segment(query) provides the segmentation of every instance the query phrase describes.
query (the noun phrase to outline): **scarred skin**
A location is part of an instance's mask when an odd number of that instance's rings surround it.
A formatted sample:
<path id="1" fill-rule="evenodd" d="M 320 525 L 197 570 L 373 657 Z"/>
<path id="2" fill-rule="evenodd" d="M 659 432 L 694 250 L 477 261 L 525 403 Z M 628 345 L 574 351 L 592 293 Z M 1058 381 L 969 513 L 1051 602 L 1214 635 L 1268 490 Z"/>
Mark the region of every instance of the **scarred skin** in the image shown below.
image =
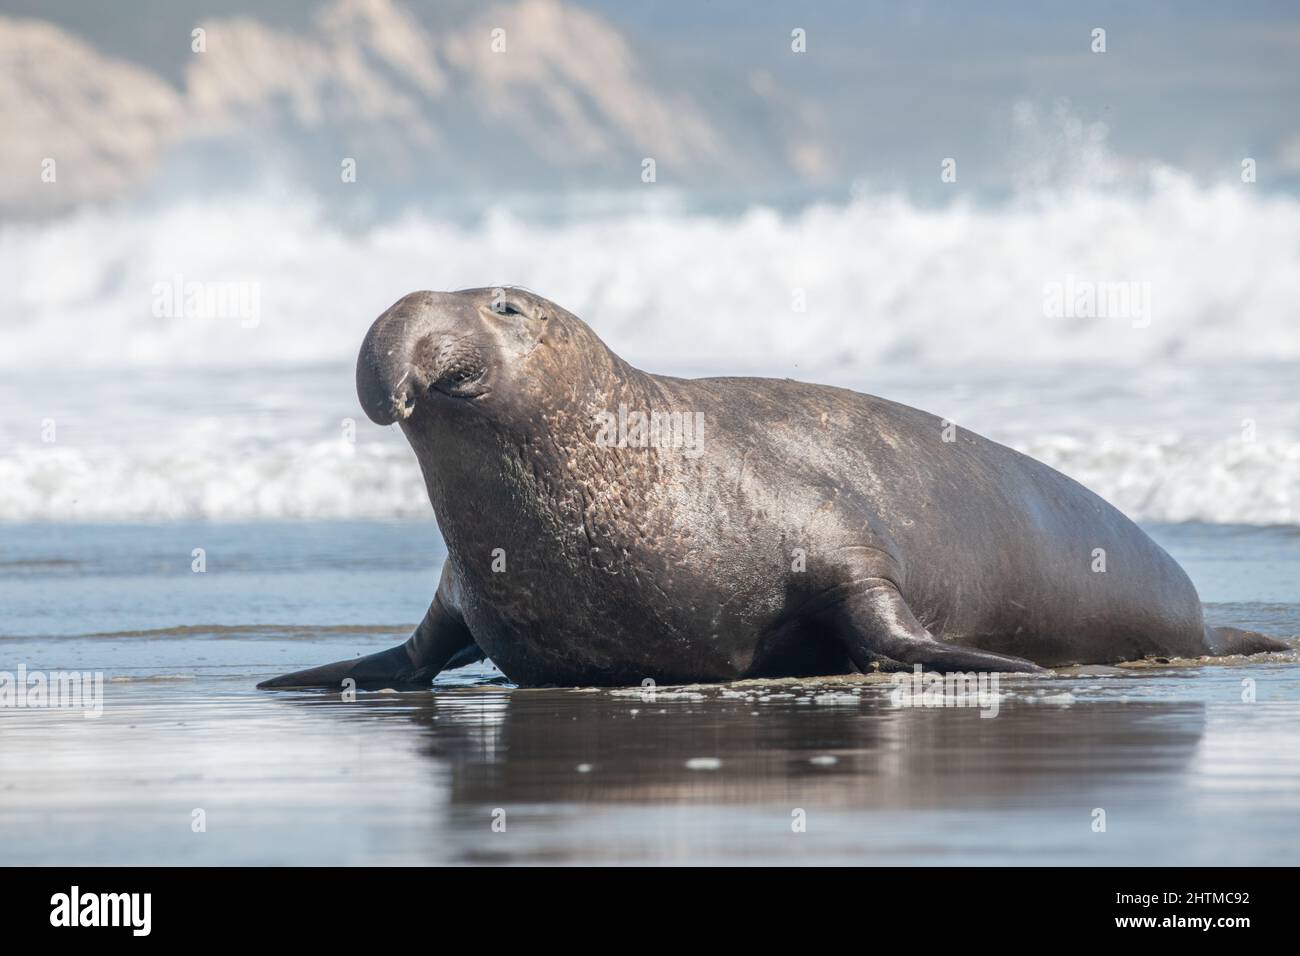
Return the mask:
<path id="1" fill-rule="evenodd" d="M 628 685 L 843 673 L 874 668 L 1029 671 L 1059 665 L 1286 649 L 1287 645 L 1251 631 L 1206 627 L 1197 593 L 1182 569 L 1134 523 L 1086 488 L 1042 463 L 922 411 L 852 391 L 785 380 L 750 378 L 679 379 L 637 371 L 608 349 L 581 320 L 540 296 L 514 289 L 480 289 L 451 293 L 415 292 L 398 301 L 373 324 L 358 358 L 358 393 L 367 415 L 379 424 L 399 422 L 419 461 L 449 556 L 432 607 L 409 641 L 395 649 L 276 678 L 262 687 L 425 684 L 442 669 L 486 656 L 519 685 Z M 601 425 L 620 410 L 680 414 L 704 426 L 685 446 L 621 447 Z"/>

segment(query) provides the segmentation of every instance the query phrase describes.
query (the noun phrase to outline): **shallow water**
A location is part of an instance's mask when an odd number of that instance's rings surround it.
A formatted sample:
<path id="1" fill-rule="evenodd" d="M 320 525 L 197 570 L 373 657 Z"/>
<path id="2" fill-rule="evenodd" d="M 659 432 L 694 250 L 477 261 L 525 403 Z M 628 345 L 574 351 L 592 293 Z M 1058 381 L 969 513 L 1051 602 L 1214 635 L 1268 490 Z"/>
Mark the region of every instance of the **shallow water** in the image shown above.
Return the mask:
<path id="1" fill-rule="evenodd" d="M 431 597 L 441 556 L 433 525 L 358 523 L 139 526 L 11 525 L 0 530 L 0 669 L 104 671 L 103 716 L 89 720 L 78 710 L 0 708 L 0 838 L 4 863 L 473 863 L 477 862 L 1287 864 L 1300 857 L 1300 656 L 1067 671 L 1048 678 L 1002 678 L 992 719 L 975 707 L 901 707 L 881 678 L 752 683 L 679 689 L 520 690 L 485 664 L 441 676 L 432 692 L 339 694 L 256 692 L 255 681 L 286 670 L 391 645 L 404 637 Z M 1300 631 L 1300 535 L 1295 528 L 1168 526 L 1150 529 L 1196 579 L 1211 618 L 1288 637 Z M 207 572 L 190 571 L 195 547 L 206 549 Z M 203 810 L 207 830 L 193 832 L 194 811 Z"/>

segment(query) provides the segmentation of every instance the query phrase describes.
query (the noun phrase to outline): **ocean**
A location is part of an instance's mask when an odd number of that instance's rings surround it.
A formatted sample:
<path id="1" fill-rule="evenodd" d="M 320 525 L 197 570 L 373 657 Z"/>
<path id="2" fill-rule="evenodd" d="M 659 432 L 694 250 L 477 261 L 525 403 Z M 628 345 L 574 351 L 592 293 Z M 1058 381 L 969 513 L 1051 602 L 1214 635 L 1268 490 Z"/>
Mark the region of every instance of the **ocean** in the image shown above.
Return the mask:
<path id="1" fill-rule="evenodd" d="M 57 221 L 0 224 L 0 670 L 102 672 L 103 712 L 0 706 L 0 840 L 7 863 L 465 863 L 488 862 L 1290 863 L 1300 855 L 1300 656 L 1156 664 L 1003 679 L 995 720 L 970 709 L 900 708 L 879 680 L 799 681 L 674 689 L 518 690 L 487 663 L 440 676 L 431 693 L 266 693 L 253 690 L 263 677 L 399 643 L 428 607 L 444 552 L 414 458 L 397 429 L 373 426 L 357 407 L 351 363 L 370 321 L 411 289 L 523 284 L 571 309 L 635 366 L 672 375 L 765 374 L 841 385 L 918 406 L 1044 460 L 1098 492 L 1146 527 L 1192 575 L 1211 618 L 1293 640 L 1300 632 L 1300 255 L 1297 200 L 1242 185 L 1201 185 L 1167 169 L 1132 196 L 1089 190 L 927 206 L 887 192 L 778 208 L 717 209 L 672 193 L 595 197 L 541 210 L 508 203 L 472 218 L 431 207 L 346 222 L 295 191 L 268 187 L 239 196 L 158 198 L 85 209 Z M 1100 315 L 1105 282 L 1122 286 L 1118 311 Z"/>
<path id="2" fill-rule="evenodd" d="M 400 435 L 380 431 L 361 415 L 351 377 L 357 348 L 371 320 L 407 291 L 515 284 L 533 289 L 585 319 L 617 353 L 647 371 L 681 375 L 757 374 L 836 384 L 917 405 L 1058 466 L 1140 520 L 1300 524 L 1300 333 L 1294 304 L 1300 299 L 1299 199 L 1242 185 L 1199 185 L 1173 171 L 1156 171 L 1146 189 L 1126 196 L 1091 188 L 936 206 L 885 193 L 778 208 L 758 204 L 727 211 L 669 192 L 502 205 L 471 218 L 431 206 L 345 223 L 317 199 L 285 190 L 90 207 L 60 220 L 0 224 L 0 435 L 0 520 L 60 522 L 428 517 L 427 504 Z"/>

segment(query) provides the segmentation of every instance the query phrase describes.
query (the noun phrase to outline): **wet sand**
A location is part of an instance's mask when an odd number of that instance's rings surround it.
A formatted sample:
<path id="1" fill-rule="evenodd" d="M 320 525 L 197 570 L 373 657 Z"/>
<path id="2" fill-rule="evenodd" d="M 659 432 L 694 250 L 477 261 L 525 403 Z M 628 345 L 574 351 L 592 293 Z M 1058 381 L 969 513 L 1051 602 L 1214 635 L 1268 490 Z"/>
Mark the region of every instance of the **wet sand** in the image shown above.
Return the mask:
<path id="1" fill-rule="evenodd" d="M 1116 673 L 1002 681 L 997 717 L 984 718 L 976 708 L 899 708 L 884 681 L 858 678 L 654 690 L 523 690 L 493 685 L 491 669 L 482 666 L 429 693 L 361 693 L 350 703 L 334 693 L 254 693 L 246 679 L 207 672 L 182 678 L 153 672 L 119 677 L 106 686 L 104 716 L 91 720 L 74 711 L 5 712 L 0 771 L 0 825 L 7 863 L 808 863 L 1294 863 L 1300 856 L 1300 665 L 1285 663 L 1119 669 Z M 1241 679 L 1254 678 L 1260 699 L 1242 703 Z M 1093 832 L 1095 808 L 1106 810 L 1106 832 Z M 207 832 L 192 832 L 195 809 L 204 810 Z M 799 809 L 807 829 L 794 832 Z"/>
<path id="2" fill-rule="evenodd" d="M 1067 671 L 1048 678 L 1002 678 L 996 718 L 981 717 L 979 707 L 899 707 L 888 679 L 863 677 L 654 689 L 516 690 L 487 664 L 443 675 L 429 693 L 257 693 L 254 682 L 282 670 L 390 646 L 410 623 L 311 625 L 213 624 L 213 618 L 249 616 L 299 575 L 294 562 L 314 563 L 307 535 L 330 553 L 367 536 L 342 528 L 265 532 L 296 558 L 282 566 L 252 563 L 226 581 L 209 606 L 196 590 L 187 605 L 209 623 L 131 630 L 123 623 L 159 623 L 148 609 L 171 605 L 169 570 L 146 588 L 139 574 L 82 565 L 74 577 L 51 564 L 63 545 L 35 534 L 18 548 L 25 571 L 0 581 L 17 620 L 36 626 L 51 589 L 76 584 L 68 604 L 96 604 L 102 627 L 73 634 L 55 605 L 44 632 L 0 636 L 0 668 L 104 670 L 104 714 L 92 720 L 73 710 L 0 708 L 0 844 L 5 864 L 467 864 L 482 863 L 1293 864 L 1300 856 L 1300 656 Z M 397 582 L 395 603 L 368 585 L 376 559 L 363 543 L 337 571 L 351 586 L 301 595 L 300 615 L 313 604 L 365 605 L 373 617 L 406 614 L 407 587 Z M 1300 629 L 1295 602 L 1211 604 L 1211 616 L 1282 634 Z M 1285 580 L 1293 567 L 1285 551 L 1268 557 L 1272 571 L 1241 569 L 1241 588 Z M 95 553 L 94 531 L 85 531 L 80 553 Z M 172 582 L 180 589 L 198 586 L 186 570 Z M 1231 562 L 1234 549 L 1219 542 L 1215 560 Z M 1181 556 L 1196 566 L 1194 542 L 1184 540 Z M 1253 682 L 1254 701 L 1243 700 L 1243 679 Z M 202 810 L 206 830 L 194 832 L 195 810 Z"/>

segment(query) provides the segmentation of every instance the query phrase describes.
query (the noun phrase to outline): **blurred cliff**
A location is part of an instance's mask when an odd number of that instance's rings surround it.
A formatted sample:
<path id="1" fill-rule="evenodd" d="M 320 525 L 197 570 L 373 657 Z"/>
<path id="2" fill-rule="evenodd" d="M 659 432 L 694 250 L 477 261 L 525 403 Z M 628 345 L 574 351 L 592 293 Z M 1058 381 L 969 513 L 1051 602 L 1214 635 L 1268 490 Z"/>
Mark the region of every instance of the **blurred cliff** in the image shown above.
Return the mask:
<path id="1" fill-rule="evenodd" d="M 628 4 L 609 0 L 207 0 L 0 0 L 0 216 L 47 216 L 88 201 L 217 194 L 266 185 L 326 193 L 332 208 L 431 202 L 481 208 L 509 194 L 639 190 L 643 158 L 654 157 L 659 185 L 766 202 L 899 190 L 951 199 L 955 191 L 939 183 L 939 162 L 957 157 L 961 193 L 1003 196 L 1031 187 L 1143 183 L 1153 166 L 1169 165 L 1207 182 L 1238 182 L 1243 157 L 1256 160 L 1260 190 L 1300 188 L 1300 21 L 1292 4 L 1263 0 L 1224 7 L 1209 0 L 1188 0 L 1173 8 L 1100 0 L 1083 12 L 1064 0 L 1026 7 L 1013 1 L 893 4 L 867 0 L 711 0 L 706 4 Z M 356 159 L 357 185 L 338 190 L 343 159 Z M 1092 52 L 1090 36 L 1100 23 L 1109 31 L 1106 53 Z M 57 185 L 41 179 L 47 158 L 57 163 Z M 803 30 L 806 53 L 792 51 L 793 31 Z M 203 29 L 203 52 L 192 49 L 194 29 Z"/>
<path id="2" fill-rule="evenodd" d="M 752 91 L 750 109 L 727 116 L 703 108 L 679 86 L 651 77 L 623 35 L 596 13 L 552 0 L 522 0 L 481 9 L 439 8 L 433 21 L 389 0 L 331 0 L 295 28 L 240 16 L 197 19 L 206 50 L 192 52 L 190 30 L 177 30 L 167 40 L 187 54 L 174 81 L 142 64 L 109 55 L 60 26 L 40 19 L 0 19 L 0 125 L 7 131 L 0 155 L 0 208 L 29 215 L 126 194 L 161 172 L 167 159 L 179 157 L 208 184 L 237 183 L 274 166 L 284 178 L 322 188 L 338 183 L 344 158 L 357 160 L 358 176 L 389 191 L 630 186 L 640 181 L 642 159 L 652 156 L 666 177 L 689 175 L 702 181 L 784 175 L 815 176 L 826 169 L 806 142 L 783 150 L 796 117 L 780 109 L 780 98 Z M 45 158 L 55 159 L 59 189 L 42 189 L 38 173 Z"/>

